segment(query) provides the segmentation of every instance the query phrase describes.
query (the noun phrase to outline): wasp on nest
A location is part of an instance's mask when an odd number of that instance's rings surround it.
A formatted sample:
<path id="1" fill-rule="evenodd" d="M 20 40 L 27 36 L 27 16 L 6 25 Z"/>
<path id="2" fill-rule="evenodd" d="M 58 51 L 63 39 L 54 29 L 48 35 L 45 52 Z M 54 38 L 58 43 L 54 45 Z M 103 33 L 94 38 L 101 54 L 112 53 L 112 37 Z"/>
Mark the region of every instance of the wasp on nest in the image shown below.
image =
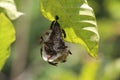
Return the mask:
<path id="1" fill-rule="evenodd" d="M 66 34 L 64 30 L 62 29 L 61 29 L 60 25 L 57 20 L 60 18 L 57 16 L 56 16 L 54 21 L 52 21 L 50 28 L 50 29 L 45 32 L 40 38 L 40 43 L 42 47 L 41 50 L 41 57 L 50 64 L 55 66 L 60 62 L 66 62 L 67 56 L 70 54 L 72 54 L 68 48 L 68 46 L 66 46 L 64 39 L 63 41 L 63 36 L 65 39 L 66 35 Z"/>

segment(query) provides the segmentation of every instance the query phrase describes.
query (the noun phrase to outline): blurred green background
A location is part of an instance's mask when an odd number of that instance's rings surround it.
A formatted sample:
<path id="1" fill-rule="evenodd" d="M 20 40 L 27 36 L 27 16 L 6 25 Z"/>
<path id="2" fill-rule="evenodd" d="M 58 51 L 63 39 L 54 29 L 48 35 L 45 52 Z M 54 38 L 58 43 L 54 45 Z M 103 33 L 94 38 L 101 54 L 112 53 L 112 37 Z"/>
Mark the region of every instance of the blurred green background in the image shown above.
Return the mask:
<path id="1" fill-rule="evenodd" d="M 15 0 L 17 6 L 19 11 L 21 11 L 26 14 L 13 22 L 16 30 L 16 35 L 17 39 L 15 43 L 12 46 L 11 55 L 9 59 L 7 61 L 3 69 L 0 73 L 0 80 L 120 80 L 120 9 L 120 0 L 88 0 L 89 5 L 94 9 L 98 25 L 99 32 L 101 37 L 99 45 L 99 57 L 98 59 L 94 59 L 90 57 L 82 47 L 76 44 L 70 44 L 71 52 L 74 54 L 69 56 L 67 62 L 62 64 L 61 62 L 57 67 L 49 65 L 49 64 L 43 61 L 40 55 L 40 47 L 39 40 L 40 36 L 43 32 L 47 30 L 51 22 L 46 19 L 41 15 L 40 8 L 40 0 Z"/>

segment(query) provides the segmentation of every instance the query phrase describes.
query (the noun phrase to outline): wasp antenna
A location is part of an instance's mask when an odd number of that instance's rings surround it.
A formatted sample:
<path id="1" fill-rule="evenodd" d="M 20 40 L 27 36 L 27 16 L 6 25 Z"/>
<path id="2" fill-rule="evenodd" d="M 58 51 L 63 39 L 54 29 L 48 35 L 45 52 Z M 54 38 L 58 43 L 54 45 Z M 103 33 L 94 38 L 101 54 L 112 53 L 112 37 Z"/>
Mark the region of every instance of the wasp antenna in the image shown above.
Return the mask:
<path id="1" fill-rule="evenodd" d="M 72 55 L 71 51 L 69 49 L 68 53 Z"/>
<path id="2" fill-rule="evenodd" d="M 55 19 L 56 20 L 60 19 L 59 18 L 56 14 Z"/>

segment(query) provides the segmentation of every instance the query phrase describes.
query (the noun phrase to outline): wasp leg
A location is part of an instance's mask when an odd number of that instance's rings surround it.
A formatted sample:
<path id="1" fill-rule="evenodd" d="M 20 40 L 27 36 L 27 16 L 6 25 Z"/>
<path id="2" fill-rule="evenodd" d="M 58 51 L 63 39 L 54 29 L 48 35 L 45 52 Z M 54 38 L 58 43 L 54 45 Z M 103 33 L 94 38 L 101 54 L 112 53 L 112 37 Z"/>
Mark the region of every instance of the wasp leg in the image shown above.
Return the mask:
<path id="1" fill-rule="evenodd" d="M 41 35 L 40 40 L 40 45 L 43 41 L 43 37 Z"/>
<path id="2" fill-rule="evenodd" d="M 69 50 L 68 49 L 68 53 L 72 55 L 71 51 Z"/>
<path id="3" fill-rule="evenodd" d="M 50 64 L 54 66 L 57 66 L 58 63 L 47 62 Z"/>
<path id="4" fill-rule="evenodd" d="M 65 60 L 62 61 L 63 63 L 67 61 Z"/>
<path id="5" fill-rule="evenodd" d="M 64 29 L 62 29 L 62 32 L 64 36 L 64 38 L 66 38 L 66 34 Z"/>
<path id="6" fill-rule="evenodd" d="M 40 49 L 41 53 L 40 52 L 41 56 L 42 58 L 42 48 Z"/>

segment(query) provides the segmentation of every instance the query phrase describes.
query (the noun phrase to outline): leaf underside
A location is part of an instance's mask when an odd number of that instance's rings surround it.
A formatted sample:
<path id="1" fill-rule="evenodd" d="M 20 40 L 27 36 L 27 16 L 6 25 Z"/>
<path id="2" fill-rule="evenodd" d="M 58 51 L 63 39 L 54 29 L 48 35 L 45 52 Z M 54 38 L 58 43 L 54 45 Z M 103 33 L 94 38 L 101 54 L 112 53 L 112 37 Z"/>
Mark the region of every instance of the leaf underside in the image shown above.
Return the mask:
<path id="1" fill-rule="evenodd" d="M 18 11 L 17 12 L 16 6 L 14 0 L 0 0 L 0 10 L 2 8 L 10 19 L 13 20 L 14 20 L 21 16 L 22 15 L 24 14 L 22 13 Z"/>
<path id="2" fill-rule="evenodd" d="M 84 46 L 88 52 L 89 55 L 93 57 L 97 57 L 98 49 L 99 36 L 97 28 L 97 25 L 93 10 L 88 4 L 86 0 L 41 0 L 41 11 L 45 18 L 46 17 L 48 20 L 53 21 L 54 19 L 54 18 L 56 15 L 59 16 L 59 22 L 61 26 L 65 31 L 67 36 L 64 40 L 70 42 L 80 44 Z"/>
<path id="3" fill-rule="evenodd" d="M 5 63 L 5 62 L 9 56 L 10 54 L 10 46 L 15 40 L 15 31 L 13 26 L 9 19 L 3 14 L 5 13 L 0 13 L 0 70 L 1 70 L 3 66 Z"/>

